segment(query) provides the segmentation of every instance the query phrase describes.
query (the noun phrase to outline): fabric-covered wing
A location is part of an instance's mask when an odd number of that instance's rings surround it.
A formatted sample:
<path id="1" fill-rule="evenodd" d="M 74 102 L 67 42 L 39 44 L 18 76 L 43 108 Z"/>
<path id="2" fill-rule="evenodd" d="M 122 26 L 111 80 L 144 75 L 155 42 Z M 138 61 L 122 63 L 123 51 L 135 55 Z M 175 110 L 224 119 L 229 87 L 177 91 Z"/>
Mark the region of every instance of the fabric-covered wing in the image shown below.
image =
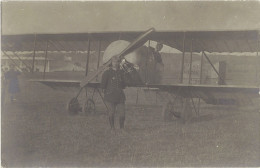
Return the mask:
<path id="1" fill-rule="evenodd" d="M 32 79 L 34 80 L 28 80 L 31 82 L 38 82 L 48 86 L 54 89 L 56 89 L 68 87 L 80 88 L 80 82 L 82 81 L 72 80 L 58 80 L 48 79 L 44 80 L 38 79 L 40 80 L 36 79 Z M 92 82 L 87 84 L 88 87 L 92 87 L 96 88 L 100 86 L 100 83 L 96 82 Z"/>
<path id="2" fill-rule="evenodd" d="M 41 34 L 3 35 L 2 38 L 2 51 L 34 51 L 34 44 L 36 41 L 36 51 L 46 51 L 46 41 L 49 41 L 49 51 L 87 51 L 88 41 L 89 39 L 91 42 L 91 50 L 99 51 L 98 50 L 100 46 L 101 51 L 104 51 L 107 46 L 112 42 L 120 39 L 121 40 L 131 41 L 138 37 L 142 32 L 99 32 L 95 33 L 80 33 L 58 34 Z M 150 40 L 159 41 L 169 46 L 177 49 L 183 52 L 183 41 L 185 38 L 185 51 L 188 52 L 190 51 L 191 40 L 193 43 L 193 52 L 199 52 L 203 51 L 210 52 L 255 52 L 258 50 L 259 30 L 239 30 L 237 31 L 164 31 L 166 32 L 159 31 L 153 33 L 149 38 Z M 99 42 L 103 43 L 99 46 Z"/>
<path id="3" fill-rule="evenodd" d="M 234 86 L 228 85 L 230 86 L 226 86 L 198 85 L 187 85 L 178 84 L 174 85 L 148 85 L 148 87 L 154 88 L 158 88 L 159 90 L 173 93 L 183 97 L 199 98 L 203 99 L 206 103 L 210 104 L 219 105 L 237 105 L 250 104 L 253 98 L 255 98 L 259 97 L 259 88 L 257 87 Z"/>
<path id="4" fill-rule="evenodd" d="M 207 85 L 187 85 L 181 84 L 169 85 L 150 84 L 146 85 L 132 85 L 128 87 L 135 87 L 150 88 L 149 90 L 163 91 L 172 93 L 178 95 L 182 97 L 199 98 L 203 99 L 206 103 L 210 104 L 219 105 L 239 105 L 250 104 L 253 98 L 259 97 L 259 88 L 257 87 L 234 86 L 229 85 L 228 87 L 223 85 L 219 86 Z M 52 88 L 57 89 L 67 87 L 72 87 L 79 88 L 81 81 L 71 80 L 39 80 L 35 79 L 29 81 L 34 82 L 38 82 L 48 86 Z M 87 87 L 98 88 L 100 87 L 100 82 L 92 82 L 87 84 Z"/>
<path id="5" fill-rule="evenodd" d="M 191 52 L 191 41 L 192 43 L 192 52 L 200 52 L 204 51 L 209 52 L 257 52 L 258 48 L 259 32 L 256 30 L 248 30 L 243 31 L 197 31 L 175 32 L 159 32 L 150 37 L 156 41 L 160 41 L 169 46 L 177 49 L 180 51 Z M 183 49 L 183 41 L 185 38 L 184 47 Z"/>

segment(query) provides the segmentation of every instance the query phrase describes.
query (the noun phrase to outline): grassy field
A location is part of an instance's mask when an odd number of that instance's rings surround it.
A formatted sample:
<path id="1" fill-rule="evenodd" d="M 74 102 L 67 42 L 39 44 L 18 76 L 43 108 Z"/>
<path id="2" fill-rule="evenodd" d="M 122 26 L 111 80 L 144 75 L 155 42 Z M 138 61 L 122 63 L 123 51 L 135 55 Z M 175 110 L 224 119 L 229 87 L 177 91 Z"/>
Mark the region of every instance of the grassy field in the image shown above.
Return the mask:
<path id="1" fill-rule="evenodd" d="M 127 166 L 155 166 L 159 167 L 170 166 L 178 167 L 183 166 L 231 166 L 235 167 L 240 166 L 260 166 L 260 118 L 259 107 L 242 108 L 232 107 L 203 105 L 199 117 L 194 118 L 191 122 L 184 124 L 177 119 L 171 122 L 163 122 L 162 117 L 161 107 L 156 105 L 142 105 L 140 101 L 138 106 L 131 103 L 127 104 L 126 113 L 126 131 L 129 134 L 119 134 L 114 135 L 110 133 L 105 107 L 99 101 L 97 104 L 97 113 L 90 115 L 81 114 L 73 116 L 69 115 L 66 111 L 66 102 L 75 95 L 75 90 L 60 91 L 56 91 L 40 84 L 34 83 L 29 83 L 25 81 L 21 83 L 22 92 L 18 95 L 18 101 L 12 104 L 7 99 L 5 105 L 2 109 L 1 131 L 2 155 L 2 166 L 15 167 L 27 167 L 31 166 L 36 167 L 62 167 L 97 166 L 101 167 L 114 166 L 126 167 Z M 79 98 L 83 99 L 83 95 Z M 116 126 L 118 129 L 118 121 Z"/>

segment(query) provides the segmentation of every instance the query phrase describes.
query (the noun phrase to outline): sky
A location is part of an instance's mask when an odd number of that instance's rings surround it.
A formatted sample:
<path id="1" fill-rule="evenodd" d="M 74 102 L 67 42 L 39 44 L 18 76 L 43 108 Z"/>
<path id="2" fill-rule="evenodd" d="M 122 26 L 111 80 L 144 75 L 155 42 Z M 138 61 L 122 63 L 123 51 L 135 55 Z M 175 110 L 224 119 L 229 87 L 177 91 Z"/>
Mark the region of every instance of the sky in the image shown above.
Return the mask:
<path id="1" fill-rule="evenodd" d="M 255 29 L 260 30 L 260 1 L 232 1 L 210 2 L 202 1 L 198 2 L 184 1 L 150 2 L 146 1 L 138 2 L 134 1 L 122 2 L 86 2 L 82 1 L 74 2 L 69 1 L 57 2 L 44 2 L 40 1 L 36 2 L 7 2 L 2 2 L 2 35 L 12 34 L 57 33 L 82 33 L 93 32 L 116 31 L 144 31 L 149 28 L 153 27 L 158 31 L 189 31 L 193 30 L 197 31 L 204 30 L 250 30 Z"/>

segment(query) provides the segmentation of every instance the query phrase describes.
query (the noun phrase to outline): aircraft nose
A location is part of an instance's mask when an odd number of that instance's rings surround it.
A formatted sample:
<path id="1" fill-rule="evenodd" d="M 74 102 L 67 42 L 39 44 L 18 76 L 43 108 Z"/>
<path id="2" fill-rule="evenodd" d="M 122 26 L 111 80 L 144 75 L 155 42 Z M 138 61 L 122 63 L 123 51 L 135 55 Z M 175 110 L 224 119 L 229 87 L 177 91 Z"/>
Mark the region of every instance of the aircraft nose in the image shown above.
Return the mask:
<path id="1" fill-rule="evenodd" d="M 111 59 L 114 55 L 117 55 L 121 53 L 130 43 L 130 42 L 123 40 L 119 40 L 112 42 L 106 49 L 104 53 L 103 59 L 103 63 L 105 63 Z M 132 52 L 125 56 L 125 59 L 129 62 L 135 64 L 139 63 L 138 62 L 138 53 L 135 51 Z"/>

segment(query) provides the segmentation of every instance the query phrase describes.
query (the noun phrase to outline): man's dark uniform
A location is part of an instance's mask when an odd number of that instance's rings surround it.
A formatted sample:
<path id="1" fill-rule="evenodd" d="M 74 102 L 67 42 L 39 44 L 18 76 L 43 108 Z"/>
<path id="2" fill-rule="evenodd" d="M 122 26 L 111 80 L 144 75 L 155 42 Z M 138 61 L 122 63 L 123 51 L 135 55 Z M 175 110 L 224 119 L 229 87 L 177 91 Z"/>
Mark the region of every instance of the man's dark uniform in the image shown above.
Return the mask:
<path id="1" fill-rule="evenodd" d="M 108 108 L 109 112 L 109 120 L 111 128 L 114 129 L 114 120 L 115 110 L 117 109 L 118 113 L 119 111 L 120 116 L 119 118 L 120 128 L 124 128 L 125 114 L 125 99 L 126 101 L 125 95 L 123 90 L 125 87 L 124 74 L 122 70 L 115 70 L 111 68 L 110 68 L 103 73 L 102 77 L 101 86 L 104 90 L 104 99 Z"/>

